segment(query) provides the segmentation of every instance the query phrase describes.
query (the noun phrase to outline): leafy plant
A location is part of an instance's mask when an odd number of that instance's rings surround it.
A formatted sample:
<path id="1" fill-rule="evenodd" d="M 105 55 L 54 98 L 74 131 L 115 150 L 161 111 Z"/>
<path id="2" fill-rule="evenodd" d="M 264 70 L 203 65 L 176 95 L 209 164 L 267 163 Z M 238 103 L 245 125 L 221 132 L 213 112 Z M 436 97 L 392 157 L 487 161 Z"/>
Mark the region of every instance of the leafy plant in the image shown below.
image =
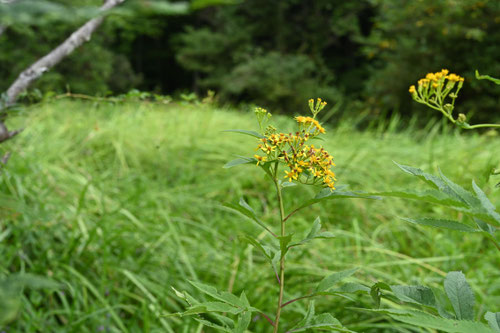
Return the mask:
<path id="1" fill-rule="evenodd" d="M 225 168 L 246 164 L 255 164 L 267 175 L 274 185 L 279 209 L 279 232 L 274 232 L 276 226 L 260 219 L 256 211 L 242 198 L 238 204 L 228 203 L 224 207 L 241 215 L 261 228 L 267 235 L 267 241 L 243 234 L 239 239 L 254 246 L 268 262 L 276 278 L 279 289 L 274 319 L 265 310 L 252 307 L 244 291 L 238 296 L 224 291 L 220 292 L 214 288 L 198 282 L 190 282 L 198 291 L 210 297 L 211 301 L 200 301 L 186 292 L 176 291 L 177 296 L 186 301 L 189 307 L 178 316 L 195 316 L 195 320 L 206 326 L 225 332 L 244 332 L 251 322 L 252 313 L 260 313 L 273 328 L 273 332 L 278 332 L 280 327 L 282 311 L 286 306 L 299 300 L 324 295 L 339 295 L 367 288 L 361 285 L 341 290 L 332 290 L 334 286 L 357 271 L 355 268 L 335 273 L 321 280 L 313 292 L 288 301 L 284 300 L 286 256 L 293 248 L 306 245 L 313 240 L 335 238 L 333 234 L 323 231 L 320 218 L 316 218 L 308 234 L 303 238 L 296 239 L 294 233 L 286 230 L 291 217 L 299 211 L 316 203 L 345 198 L 378 198 L 361 192 L 348 191 L 345 186 L 335 187 L 336 176 L 331 169 L 334 165 L 332 156 L 323 148 L 311 144 L 311 140 L 318 140 L 325 130 L 316 119 L 317 114 L 327 105 L 320 99 L 315 100 L 310 99 L 309 104 L 313 117 L 296 116 L 297 128 L 293 133 L 280 132 L 268 123 L 272 115 L 260 107 L 255 110 L 261 132 L 242 130 L 231 130 L 227 131 L 255 137 L 258 141 L 257 149 L 260 153 L 250 157 L 242 157 L 225 164 Z M 352 332 L 341 324 L 338 320 L 328 313 L 316 314 L 312 300 L 303 319 L 293 325 L 289 323 L 287 332 L 299 332 L 311 329 L 318 329 L 341 332 Z M 305 201 L 287 213 L 284 208 L 284 192 L 288 188 L 299 184 L 324 187 L 315 197 Z M 233 319 L 227 315 L 232 315 L 237 318 Z"/>

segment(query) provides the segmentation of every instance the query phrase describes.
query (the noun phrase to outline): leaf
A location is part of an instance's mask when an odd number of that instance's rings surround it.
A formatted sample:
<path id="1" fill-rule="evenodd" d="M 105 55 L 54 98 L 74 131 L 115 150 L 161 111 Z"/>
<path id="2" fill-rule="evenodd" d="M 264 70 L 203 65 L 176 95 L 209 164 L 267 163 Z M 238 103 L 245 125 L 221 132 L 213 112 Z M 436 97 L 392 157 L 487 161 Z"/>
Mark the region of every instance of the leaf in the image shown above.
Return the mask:
<path id="1" fill-rule="evenodd" d="M 240 165 L 249 164 L 254 164 L 258 161 L 254 158 L 237 158 L 239 159 L 235 159 L 227 163 L 222 167 L 225 168 L 229 168 Z"/>
<path id="2" fill-rule="evenodd" d="M 233 306 L 236 307 L 245 309 L 246 308 L 245 304 L 241 300 L 241 299 L 236 296 L 232 294 L 227 292 L 223 292 L 219 293 L 215 287 L 211 286 L 198 282 L 193 281 L 189 281 L 189 283 L 202 292 L 212 297 L 213 298 Z M 201 305 L 201 303 L 196 305 Z"/>
<path id="3" fill-rule="evenodd" d="M 251 321 L 251 312 L 247 311 L 238 316 L 238 320 L 236 326 L 234 330 L 234 333 L 244 333 L 247 329 Z"/>
<path id="4" fill-rule="evenodd" d="M 444 288 L 447 295 L 454 309 L 456 315 L 458 320 L 465 319 L 472 320 L 474 317 L 473 307 L 474 305 L 474 295 L 462 272 L 449 272 L 446 277 L 444 283 Z"/>
<path id="5" fill-rule="evenodd" d="M 288 251 L 289 248 L 288 245 L 291 241 L 293 236 L 293 234 L 289 234 L 287 235 L 278 237 L 280 244 L 280 248 L 281 256 L 285 256 Z"/>
<path id="6" fill-rule="evenodd" d="M 203 313 L 218 312 L 225 313 L 238 314 L 242 312 L 243 310 L 226 303 L 222 302 L 203 302 L 190 307 L 184 312 L 180 315 L 184 316 L 198 314 Z"/>
<path id="7" fill-rule="evenodd" d="M 232 129 L 230 130 L 225 130 L 222 132 L 231 132 L 243 134 L 248 135 L 261 139 L 261 138 L 265 138 L 265 136 L 257 132 L 253 131 L 236 129 Z"/>
<path id="8" fill-rule="evenodd" d="M 298 210 L 325 200 L 329 200 L 347 198 L 375 199 L 380 199 L 380 197 L 374 196 L 361 192 L 344 191 L 336 190 L 333 191 L 327 188 L 322 190 L 312 199 L 306 201 L 295 210 Z"/>
<path id="9" fill-rule="evenodd" d="M 256 248 L 270 261 L 272 260 L 273 256 L 272 250 L 268 247 L 263 245 L 256 239 L 250 236 L 246 235 L 240 235 L 239 238 L 244 241 L 252 245 Z"/>
<path id="10" fill-rule="evenodd" d="M 369 293 L 371 289 L 368 287 L 358 283 L 346 283 L 341 286 L 340 287 L 333 290 L 330 292 L 339 293 L 361 293 L 359 292 L 365 293 Z"/>
<path id="11" fill-rule="evenodd" d="M 391 287 L 392 291 L 397 298 L 404 302 L 434 307 L 436 306 L 436 300 L 433 292 L 430 288 L 422 286 L 412 286 L 396 285 Z"/>
<path id="12" fill-rule="evenodd" d="M 472 227 L 466 224 L 450 220 L 441 219 L 427 218 L 419 218 L 415 219 L 407 218 L 401 218 L 404 220 L 411 223 L 416 224 L 434 227 L 437 228 L 443 228 L 448 229 L 465 232 L 480 232 L 480 230 Z"/>
<path id="13" fill-rule="evenodd" d="M 226 327 L 221 326 L 206 320 L 198 318 L 194 318 L 196 321 L 204 325 L 205 326 L 217 329 L 219 331 L 231 333 L 233 332 L 232 330 Z"/>
<path id="14" fill-rule="evenodd" d="M 480 229 L 489 234 L 492 236 L 493 236 L 496 230 L 495 228 L 484 221 L 478 218 L 474 218 L 474 220 Z"/>
<path id="15" fill-rule="evenodd" d="M 333 238 L 335 237 L 332 233 L 328 232 L 320 232 L 321 228 L 321 224 L 320 217 L 317 217 L 315 220 L 311 229 L 307 236 L 302 240 L 299 242 L 292 243 L 289 247 L 292 247 L 301 245 L 306 244 L 306 243 L 315 239 L 319 239 L 321 238 L 325 239 L 329 238 Z"/>
<path id="16" fill-rule="evenodd" d="M 307 330 L 316 328 L 326 330 L 331 330 L 339 332 L 354 332 L 347 329 L 335 318 L 331 314 L 327 313 L 315 315 L 314 304 L 314 300 L 309 303 L 308 309 L 303 319 L 296 325 L 290 330 L 286 333 L 298 332 L 302 332 Z"/>
<path id="17" fill-rule="evenodd" d="M 439 317 L 420 311 L 415 310 L 393 309 L 358 309 L 370 312 L 383 313 L 388 315 L 396 320 L 410 325 L 452 333 L 496 333 L 481 322 L 477 322 L 466 320 L 455 320 Z"/>
<path id="18" fill-rule="evenodd" d="M 346 270 L 334 273 L 326 277 L 322 280 L 320 282 L 316 288 L 316 292 L 321 292 L 326 291 L 334 286 L 335 284 L 352 275 L 358 270 L 358 268 L 354 268 L 352 269 Z"/>
<path id="19" fill-rule="evenodd" d="M 487 312 L 484 317 L 487 321 L 489 325 L 496 333 L 500 333 L 500 312 L 494 313 L 490 312 Z"/>
<path id="20" fill-rule="evenodd" d="M 241 198 L 239 202 L 239 206 L 231 203 L 224 203 L 223 206 L 240 213 L 256 223 L 265 230 L 275 237 L 278 237 L 255 215 L 255 213 L 251 207 L 245 202 L 243 198 Z"/>
<path id="21" fill-rule="evenodd" d="M 280 184 L 282 188 L 297 186 L 297 184 L 292 182 L 286 182 L 288 181 L 282 182 L 280 180 Z"/>
<path id="22" fill-rule="evenodd" d="M 391 287 L 387 284 L 383 282 L 377 282 L 371 287 L 370 291 L 370 295 L 375 303 L 376 307 L 379 308 L 380 306 L 381 295 L 382 296 L 381 290 L 385 290 L 392 291 Z"/>
<path id="23" fill-rule="evenodd" d="M 278 263 L 280 260 L 281 256 L 281 252 L 279 249 L 274 255 L 274 256 L 271 262 L 272 267 L 276 277 L 279 282 L 280 277 L 279 279 L 278 267 Z"/>
<path id="24" fill-rule="evenodd" d="M 452 192 L 461 200 L 466 203 L 471 207 L 479 207 L 480 203 L 479 199 L 475 197 L 472 193 L 466 190 L 462 187 L 448 179 L 442 172 L 443 171 L 439 170 L 440 176 L 441 178 Z"/>
<path id="25" fill-rule="evenodd" d="M 467 205 L 461 201 L 455 198 L 450 196 L 445 193 L 438 190 L 415 191 L 413 190 L 399 190 L 401 191 L 380 192 L 371 194 L 379 196 L 395 197 L 418 200 L 427 202 L 434 203 L 446 206 L 457 207 L 467 207 Z"/>
<path id="26" fill-rule="evenodd" d="M 488 75 L 480 75 L 477 69 L 475 72 L 476 79 L 481 80 L 485 79 L 493 82 L 498 85 L 500 85 L 500 79 L 494 78 Z"/>
<path id="27" fill-rule="evenodd" d="M 474 190 L 480 202 L 481 206 L 493 220 L 497 222 L 497 226 L 500 226 L 500 214 L 496 212 L 496 208 L 489 200 L 483 191 L 478 187 L 474 181 L 473 180 L 472 185 Z"/>
<path id="28" fill-rule="evenodd" d="M 413 167 L 400 164 L 394 161 L 393 161 L 399 168 L 405 172 L 418 177 L 419 178 L 423 180 L 430 185 L 441 190 L 443 190 L 447 188 L 446 184 L 438 177 L 428 173 L 426 173 L 422 170 L 418 168 Z"/>

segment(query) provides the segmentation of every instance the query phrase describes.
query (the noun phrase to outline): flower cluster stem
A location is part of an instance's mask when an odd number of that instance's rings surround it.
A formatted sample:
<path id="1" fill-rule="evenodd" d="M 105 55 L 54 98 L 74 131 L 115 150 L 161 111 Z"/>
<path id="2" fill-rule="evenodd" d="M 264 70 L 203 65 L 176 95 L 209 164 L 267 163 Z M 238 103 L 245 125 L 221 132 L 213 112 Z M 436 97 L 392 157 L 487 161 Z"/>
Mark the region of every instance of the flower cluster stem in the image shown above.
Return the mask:
<path id="1" fill-rule="evenodd" d="M 280 268 L 279 291 L 279 296 L 275 319 L 274 324 L 274 328 L 273 333 L 277 333 L 278 331 L 283 299 L 284 289 L 285 262 L 285 255 L 281 254 L 280 263 Z M 285 237 L 285 214 L 282 195 L 281 187 L 279 184 L 277 179 L 275 177 L 274 182 L 276 187 L 279 205 L 280 207 L 280 215 L 281 233 L 281 237 Z"/>

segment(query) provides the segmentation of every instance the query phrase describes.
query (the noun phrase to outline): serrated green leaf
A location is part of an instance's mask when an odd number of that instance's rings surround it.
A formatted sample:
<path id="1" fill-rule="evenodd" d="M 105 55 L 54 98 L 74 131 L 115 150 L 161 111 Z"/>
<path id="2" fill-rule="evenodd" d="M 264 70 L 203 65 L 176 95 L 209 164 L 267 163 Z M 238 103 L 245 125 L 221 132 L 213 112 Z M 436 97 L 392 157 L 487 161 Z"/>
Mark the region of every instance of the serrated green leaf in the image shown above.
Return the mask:
<path id="1" fill-rule="evenodd" d="M 354 332 L 347 329 L 335 318 L 330 314 L 326 313 L 315 315 L 314 304 L 314 300 L 309 303 L 308 309 L 303 319 L 292 328 L 288 333 L 297 332 L 302 332 L 311 329 L 317 329 L 334 331 L 339 332 Z"/>
<path id="2" fill-rule="evenodd" d="M 293 234 L 289 234 L 287 235 L 278 237 L 280 243 L 280 247 L 281 255 L 284 256 L 285 256 L 289 248 L 288 249 L 288 245 L 291 241 L 293 236 Z"/>
<path id="3" fill-rule="evenodd" d="M 364 285 L 357 283 L 346 283 L 344 284 L 338 288 L 332 290 L 331 292 L 338 293 L 358 293 L 362 292 L 365 293 L 369 293 L 371 289 L 368 287 Z"/>
<path id="4" fill-rule="evenodd" d="M 328 232 L 320 232 L 321 228 L 321 222 L 320 217 L 317 217 L 314 222 L 308 235 L 302 240 L 301 241 L 292 243 L 289 247 L 292 247 L 302 245 L 307 243 L 315 239 L 322 239 L 333 238 L 335 237 L 332 233 Z"/>
<path id="5" fill-rule="evenodd" d="M 358 268 L 354 268 L 352 269 L 346 270 L 334 273 L 326 277 L 322 280 L 320 282 L 316 288 L 316 292 L 319 292 L 326 291 L 334 286 L 335 284 L 352 275 L 358 270 Z"/>
<path id="6" fill-rule="evenodd" d="M 447 295 L 454 309 L 457 319 L 462 320 L 472 320 L 474 317 L 474 313 L 473 309 L 474 305 L 474 295 L 471 288 L 467 282 L 463 273 L 461 272 L 449 272 L 446 277 L 444 283 L 444 288 Z"/>
<path id="7" fill-rule="evenodd" d="M 328 200 L 348 198 L 373 199 L 380 199 L 380 197 L 374 196 L 359 191 L 357 192 L 335 190 L 333 191 L 327 188 L 322 190 L 312 199 L 306 201 L 295 210 L 298 210 L 323 201 Z"/>
<path id="8" fill-rule="evenodd" d="M 495 333 L 494 331 L 482 323 L 466 320 L 455 320 L 438 317 L 427 313 L 415 310 L 393 309 L 357 309 L 365 311 L 386 314 L 398 321 L 408 324 L 429 329 L 433 329 L 445 332 L 454 333 Z"/>
<path id="9" fill-rule="evenodd" d="M 233 332 L 230 328 L 218 325 L 209 321 L 202 319 L 198 318 L 194 318 L 196 321 L 204 325 L 205 326 L 213 328 L 219 331 L 231 333 Z"/>
<path id="10" fill-rule="evenodd" d="M 385 192 L 371 193 L 371 194 L 379 196 L 394 197 L 418 200 L 453 207 L 468 207 L 465 203 L 438 190 L 415 191 L 413 190 L 402 190 L 398 191 L 393 191 Z"/>
<path id="11" fill-rule="evenodd" d="M 261 138 L 265 138 L 265 136 L 257 132 L 253 131 L 237 129 L 233 129 L 229 130 L 225 130 L 222 132 L 231 132 L 248 135 L 261 139 Z"/>
<path id="12" fill-rule="evenodd" d="M 246 308 L 244 303 L 236 296 L 232 294 L 227 292 L 223 292 L 219 293 L 215 287 L 211 286 L 198 282 L 193 281 L 189 281 L 190 285 L 191 284 L 200 291 L 211 297 L 220 301 L 239 308 Z M 201 305 L 201 303 L 196 305 Z"/>
<path id="13" fill-rule="evenodd" d="M 487 213 L 496 223 L 497 226 L 500 226 L 500 214 L 496 212 L 496 208 L 490 201 L 484 192 L 478 187 L 474 181 L 471 183 L 479 201 L 481 206 Z"/>
<path id="14" fill-rule="evenodd" d="M 248 235 L 240 235 L 239 238 L 244 241 L 252 245 L 260 251 L 267 259 L 271 261 L 273 257 L 273 253 L 272 249 L 268 247 L 263 245 L 256 239 Z"/>
<path id="15" fill-rule="evenodd" d="M 395 296 L 402 301 L 415 304 L 423 305 L 431 307 L 436 307 L 436 302 L 435 297 L 433 292 L 430 288 L 422 286 L 415 286 L 395 285 L 390 287 L 391 288 Z"/>
<path id="16" fill-rule="evenodd" d="M 370 295 L 375 303 L 375 305 L 378 309 L 380 306 L 380 302 L 382 294 L 381 290 L 385 290 L 392 291 L 391 287 L 387 284 L 383 282 L 376 282 L 370 289 Z"/>
<path id="17" fill-rule="evenodd" d="M 241 198 L 239 202 L 239 206 L 231 203 L 224 203 L 223 206 L 239 213 L 250 219 L 252 221 L 256 223 L 265 230 L 275 237 L 277 236 L 256 216 L 256 215 L 252 208 L 245 202 L 243 198 Z"/>
<path id="18" fill-rule="evenodd" d="M 421 179 L 430 185 L 443 191 L 447 188 L 446 184 L 438 177 L 431 174 L 427 173 L 422 170 L 418 168 L 413 167 L 400 164 L 394 161 L 393 161 L 400 169 L 407 173 L 415 176 Z"/>
<path id="19" fill-rule="evenodd" d="M 496 333 L 500 333 L 500 312 L 495 313 L 489 312 L 487 312 L 484 317 L 487 321 L 489 325 Z"/>
<path id="20" fill-rule="evenodd" d="M 401 218 L 404 220 L 411 223 L 416 224 L 434 227 L 437 228 L 443 228 L 448 229 L 465 232 L 480 232 L 480 230 L 472 227 L 468 225 L 455 221 L 442 219 L 426 218 L 419 218 L 415 219 L 407 218 Z"/>
<path id="21" fill-rule="evenodd" d="M 235 159 L 227 163 L 222 167 L 225 168 L 229 168 L 240 165 L 249 164 L 256 164 L 257 160 L 254 158 L 237 158 L 239 159 Z"/>
<path id="22" fill-rule="evenodd" d="M 492 236 L 495 234 L 496 229 L 492 226 L 484 221 L 478 218 L 474 218 L 474 220 L 479 228 Z"/>
<path id="23" fill-rule="evenodd" d="M 203 302 L 188 308 L 185 312 L 182 313 L 183 316 L 205 313 L 217 312 L 224 313 L 230 313 L 235 315 L 241 313 L 243 309 L 235 307 L 227 303 L 221 302 Z"/>
<path id="24" fill-rule="evenodd" d="M 461 200 L 471 207 L 480 207 L 480 203 L 479 199 L 475 197 L 472 193 L 464 189 L 464 188 L 448 179 L 442 172 L 439 168 L 440 178 L 441 176 L 441 178 L 451 191 Z"/>
<path id="25" fill-rule="evenodd" d="M 247 329 L 251 321 L 251 312 L 247 311 L 238 316 L 238 320 L 236 326 L 234 330 L 234 333 L 244 333 Z"/>

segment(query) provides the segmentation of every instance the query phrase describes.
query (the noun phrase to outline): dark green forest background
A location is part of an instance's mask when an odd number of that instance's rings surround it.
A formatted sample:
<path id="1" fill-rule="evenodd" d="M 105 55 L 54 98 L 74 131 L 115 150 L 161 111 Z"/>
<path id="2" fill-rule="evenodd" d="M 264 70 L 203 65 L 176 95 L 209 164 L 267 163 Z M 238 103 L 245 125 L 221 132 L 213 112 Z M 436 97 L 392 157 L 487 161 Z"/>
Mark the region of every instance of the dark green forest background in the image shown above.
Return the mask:
<path id="1" fill-rule="evenodd" d="M 474 79 L 474 70 L 500 77 L 500 0 L 422 0 L 418 1 L 380 0 L 345 1 L 341 0 L 285 0 L 281 1 L 253 0 L 198 9 L 185 3 L 129 0 L 111 15 L 88 43 L 40 79 L 32 89 L 42 95 L 50 91 L 106 95 L 120 94 L 135 89 L 175 95 L 192 91 L 203 97 L 209 89 L 215 91 L 221 103 L 252 103 L 275 110 L 293 113 L 305 107 L 308 98 L 321 97 L 333 104 L 337 103 L 343 112 L 368 112 L 375 116 L 398 112 L 408 116 L 424 110 L 411 101 L 407 88 L 428 72 L 446 68 L 467 78 L 458 101 L 459 112 L 466 113 L 476 121 L 498 117 L 499 87 Z M 0 5 L 0 23 L 10 26 L 0 38 L 0 90 L 4 91 L 23 69 L 56 46 L 92 15 L 101 1 L 81 0 L 66 0 L 52 1 L 38 0 L 36 5 L 22 4 Z"/>

